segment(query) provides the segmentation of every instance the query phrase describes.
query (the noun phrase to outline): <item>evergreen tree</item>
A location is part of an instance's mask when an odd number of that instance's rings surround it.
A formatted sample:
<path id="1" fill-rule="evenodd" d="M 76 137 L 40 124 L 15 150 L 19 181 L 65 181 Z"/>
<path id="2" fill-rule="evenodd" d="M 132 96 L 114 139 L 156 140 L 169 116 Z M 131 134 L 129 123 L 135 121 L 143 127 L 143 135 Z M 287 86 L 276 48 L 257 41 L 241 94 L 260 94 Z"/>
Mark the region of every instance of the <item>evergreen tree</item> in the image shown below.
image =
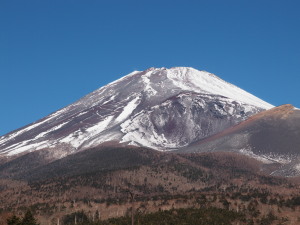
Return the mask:
<path id="1" fill-rule="evenodd" d="M 39 225 L 33 215 L 31 211 L 29 209 L 25 214 L 21 222 L 21 225 Z"/>
<path id="2" fill-rule="evenodd" d="M 70 225 L 78 223 L 84 223 L 86 224 L 90 222 L 88 217 L 85 213 L 84 211 L 78 211 L 80 212 L 75 212 L 71 214 L 67 215 L 64 216 L 62 220 L 63 224 L 66 225 Z"/>
<path id="3" fill-rule="evenodd" d="M 20 225 L 21 223 L 21 222 L 20 218 L 15 215 L 13 215 L 13 216 L 7 219 L 7 225 Z"/>
<path id="4" fill-rule="evenodd" d="M 97 222 L 100 218 L 100 214 L 98 210 L 97 209 L 95 215 L 95 219 Z"/>

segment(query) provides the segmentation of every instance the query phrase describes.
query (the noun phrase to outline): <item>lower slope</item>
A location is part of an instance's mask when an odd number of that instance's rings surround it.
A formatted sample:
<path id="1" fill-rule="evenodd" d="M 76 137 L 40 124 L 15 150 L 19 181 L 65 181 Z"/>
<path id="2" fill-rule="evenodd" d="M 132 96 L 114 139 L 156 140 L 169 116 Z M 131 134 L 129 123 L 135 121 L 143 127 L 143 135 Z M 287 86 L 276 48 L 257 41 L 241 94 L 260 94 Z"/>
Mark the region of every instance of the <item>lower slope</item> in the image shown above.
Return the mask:
<path id="1" fill-rule="evenodd" d="M 0 216 L 12 211 L 18 213 L 28 206 L 33 210 L 43 224 L 61 219 L 66 215 L 83 210 L 92 218 L 98 210 L 103 220 L 114 217 L 125 216 L 129 214 L 133 203 L 137 213 L 140 212 L 146 214 L 160 210 L 168 210 L 174 208 L 203 207 L 215 207 L 236 210 L 236 207 L 243 208 L 257 200 L 256 208 L 261 212 L 256 219 L 261 219 L 267 214 L 268 204 L 271 199 L 276 198 L 275 209 L 279 200 L 285 205 L 291 204 L 298 207 L 292 198 L 297 198 L 298 189 L 296 184 L 287 179 L 265 175 L 260 169 L 263 164 L 256 160 L 239 154 L 226 152 L 181 154 L 159 152 L 149 149 L 134 147 L 123 147 L 107 146 L 92 149 L 74 154 L 53 162 L 37 164 L 33 167 L 8 177 L 1 168 L 0 191 Z M 4 164 L 2 168 L 16 168 L 19 161 L 11 161 Z M 248 219 L 251 217 L 251 209 L 244 209 Z M 287 212 L 282 207 L 282 213 Z"/>
<path id="2" fill-rule="evenodd" d="M 299 159 L 300 153 L 300 110 L 295 109 L 292 105 L 283 105 L 278 107 L 259 113 L 242 122 L 237 125 L 223 131 L 206 139 L 194 143 L 186 148 L 183 149 L 179 152 L 198 152 L 225 151 L 242 153 L 258 159 L 267 164 L 277 164 L 282 166 L 282 168 L 275 167 L 277 168 L 269 173 L 284 176 L 296 176 L 300 175 L 300 163 Z"/>

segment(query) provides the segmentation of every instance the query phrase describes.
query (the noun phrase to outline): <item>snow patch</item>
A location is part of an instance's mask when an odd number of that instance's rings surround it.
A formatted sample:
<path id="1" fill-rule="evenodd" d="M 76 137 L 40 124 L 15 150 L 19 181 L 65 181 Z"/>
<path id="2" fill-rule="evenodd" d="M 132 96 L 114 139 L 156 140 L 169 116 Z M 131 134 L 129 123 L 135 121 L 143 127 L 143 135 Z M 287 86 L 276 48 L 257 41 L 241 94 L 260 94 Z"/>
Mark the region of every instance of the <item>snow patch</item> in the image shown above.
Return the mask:
<path id="1" fill-rule="evenodd" d="M 44 141 L 42 142 L 31 144 L 21 144 L 25 146 L 22 146 L 15 149 L 16 150 L 9 151 L 7 155 L 10 156 L 24 152 L 30 150 L 30 152 L 36 150 L 38 150 L 44 147 L 48 146 L 47 143 L 47 141 Z"/>
<path id="2" fill-rule="evenodd" d="M 101 121 L 97 124 L 91 127 L 87 128 L 85 132 L 83 132 L 80 130 L 77 131 L 61 139 L 59 142 L 69 144 L 75 148 L 77 148 L 82 145 L 85 141 L 100 133 L 106 129 L 114 117 L 115 116 L 110 116 Z"/>
<path id="3" fill-rule="evenodd" d="M 300 164 L 298 164 L 293 167 L 300 172 Z"/>
<path id="4" fill-rule="evenodd" d="M 112 120 L 114 116 L 110 116 L 106 118 L 102 121 L 98 123 L 98 124 L 87 129 L 86 130 L 90 135 L 94 135 L 96 133 L 100 133 L 107 128 L 110 123 Z"/>
<path id="5" fill-rule="evenodd" d="M 118 132 L 113 132 L 111 133 L 106 133 L 102 134 L 98 137 L 93 139 L 94 140 L 89 140 L 89 142 L 83 145 L 84 148 L 89 148 L 94 147 L 106 142 L 112 141 L 116 141 L 118 142 L 121 138 L 121 134 Z"/>
<path id="6" fill-rule="evenodd" d="M 34 139 L 38 139 L 45 136 L 46 135 L 51 132 L 59 129 L 64 126 L 64 125 L 68 123 L 69 122 L 65 122 L 63 123 L 58 125 L 48 130 L 37 135 Z"/>
<path id="7" fill-rule="evenodd" d="M 287 164 L 292 162 L 297 156 L 295 155 L 280 155 L 275 153 L 263 154 L 256 154 L 250 149 L 242 149 L 238 151 L 243 154 L 256 159 L 264 163 L 268 164 L 276 162 L 282 164 Z"/>
<path id="8" fill-rule="evenodd" d="M 240 149 L 239 152 L 244 155 L 248 156 L 262 162 L 266 164 L 270 164 L 273 163 L 272 161 L 264 157 L 254 154 L 252 150 L 248 149 Z"/>
<path id="9" fill-rule="evenodd" d="M 121 82 L 128 78 L 133 76 L 137 74 L 143 72 L 141 71 L 134 71 L 124 76 L 119 79 L 116 80 L 101 88 L 98 90 L 102 90 L 104 88 L 110 87 L 115 85 L 116 84 Z"/>
<path id="10" fill-rule="evenodd" d="M 139 96 L 137 97 L 133 100 L 128 103 L 123 109 L 123 110 L 116 119 L 116 122 L 121 122 L 123 121 L 131 115 L 131 114 L 139 104 L 140 102 L 140 98 Z"/>
<path id="11" fill-rule="evenodd" d="M 152 96 L 157 94 L 157 92 L 153 87 L 152 89 L 150 78 L 149 80 L 150 75 L 151 77 L 152 71 L 149 72 L 142 76 L 141 77 L 145 85 L 145 92 L 147 93 L 148 97 Z"/>

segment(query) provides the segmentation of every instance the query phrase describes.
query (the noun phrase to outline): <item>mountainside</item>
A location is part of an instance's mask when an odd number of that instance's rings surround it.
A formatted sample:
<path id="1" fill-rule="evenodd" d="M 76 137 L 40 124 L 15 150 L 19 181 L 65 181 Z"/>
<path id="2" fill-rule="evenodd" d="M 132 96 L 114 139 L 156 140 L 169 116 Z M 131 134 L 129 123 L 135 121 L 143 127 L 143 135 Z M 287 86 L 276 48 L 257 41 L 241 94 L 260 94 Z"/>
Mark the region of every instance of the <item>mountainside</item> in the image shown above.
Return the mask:
<path id="1" fill-rule="evenodd" d="M 220 151 L 232 151 L 247 155 L 263 162 L 268 165 L 278 165 L 270 171 L 272 175 L 291 176 L 300 176 L 300 162 L 299 158 L 300 148 L 300 110 L 295 108 L 291 105 L 283 105 L 257 114 L 244 121 L 237 125 L 227 129 L 202 141 L 196 142 L 185 148 L 181 149 L 181 152 L 197 152 Z"/>
<path id="2" fill-rule="evenodd" d="M 95 91 L 76 102 L 34 123 L 1 137 L 0 138 L 0 158 L 12 157 L 38 150 L 46 150 L 48 159 L 58 159 L 75 152 L 97 146 L 103 143 L 111 141 L 133 145 L 149 147 L 158 150 L 171 150 L 178 149 L 217 133 L 242 121 L 254 114 L 273 107 L 271 105 L 237 87 L 222 80 L 216 76 L 207 72 L 196 70 L 192 68 L 178 67 L 170 69 L 160 68 L 151 68 L 145 71 L 136 71 Z"/>
<path id="3" fill-rule="evenodd" d="M 289 224 L 296 224 L 300 208 L 298 186 L 286 178 L 267 176 L 260 170 L 262 163 L 256 160 L 239 154 L 222 152 L 210 153 L 176 154 L 169 152 L 161 152 L 138 147 L 99 147 L 73 154 L 46 165 L 30 169 L 30 162 L 24 170 L 17 169 L 21 161 L 16 159 L 7 164 L 5 168 L 1 167 L 0 171 L 2 172 L 10 168 L 10 177 L 0 177 L 0 225 L 3 217 L 9 211 L 19 215 L 27 207 L 34 211 L 42 225 L 51 224 L 57 224 L 58 218 L 61 222 L 65 216 L 74 213 L 83 211 L 92 219 L 94 214 L 100 214 L 101 220 L 109 218 L 129 215 L 134 204 L 136 217 L 154 212 L 179 208 L 205 208 L 211 206 L 243 213 L 244 222 L 239 224 L 249 224 L 245 222 L 245 218 L 252 219 L 257 222 L 251 224 L 266 224 L 259 221 L 272 212 L 279 218 L 288 216 Z M 36 152 L 26 154 L 35 157 Z M 130 200 L 131 193 L 135 201 Z M 66 225 L 71 223 L 61 223 Z"/>

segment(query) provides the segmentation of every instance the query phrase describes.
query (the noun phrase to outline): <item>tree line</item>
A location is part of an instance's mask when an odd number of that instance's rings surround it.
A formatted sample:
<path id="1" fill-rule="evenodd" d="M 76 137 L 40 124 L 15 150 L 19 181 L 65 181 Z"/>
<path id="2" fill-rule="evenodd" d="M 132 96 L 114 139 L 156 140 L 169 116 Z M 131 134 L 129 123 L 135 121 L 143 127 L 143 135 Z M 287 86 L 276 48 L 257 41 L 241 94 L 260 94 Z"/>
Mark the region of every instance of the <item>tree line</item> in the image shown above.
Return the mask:
<path id="1" fill-rule="evenodd" d="M 19 217 L 15 215 L 13 215 L 7 219 L 7 225 L 39 225 L 39 224 L 36 219 L 33 215 L 31 211 L 29 210 L 27 210 L 27 211 L 24 216 L 25 217 Z"/>

